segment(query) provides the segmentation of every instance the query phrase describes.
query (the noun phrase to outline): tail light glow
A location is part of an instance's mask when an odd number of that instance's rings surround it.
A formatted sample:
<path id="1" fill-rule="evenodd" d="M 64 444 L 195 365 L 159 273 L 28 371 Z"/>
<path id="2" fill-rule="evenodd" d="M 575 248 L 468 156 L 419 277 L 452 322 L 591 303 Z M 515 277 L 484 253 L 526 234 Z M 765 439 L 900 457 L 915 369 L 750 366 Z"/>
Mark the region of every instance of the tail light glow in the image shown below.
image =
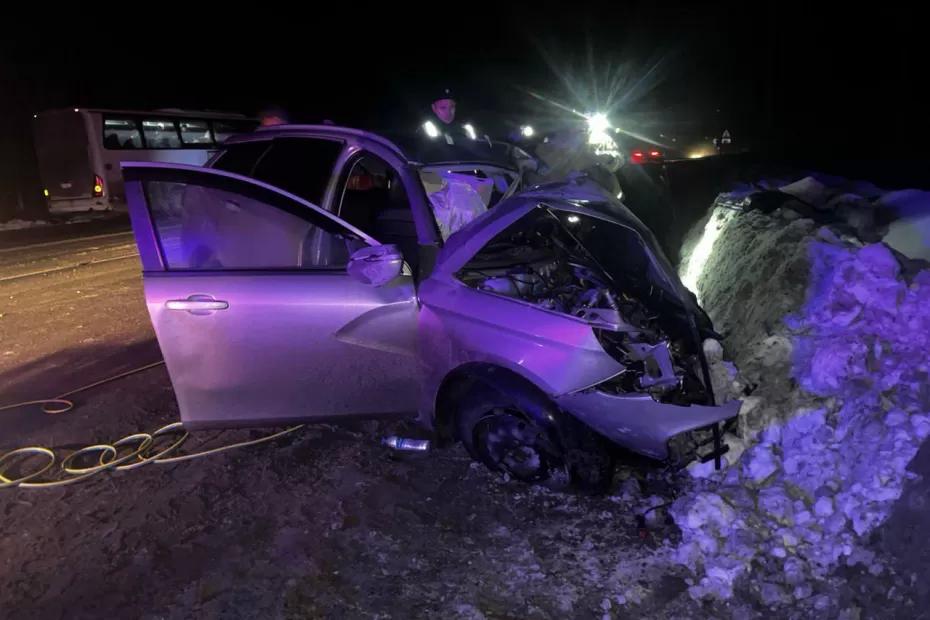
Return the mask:
<path id="1" fill-rule="evenodd" d="M 104 196 L 104 183 L 102 178 L 98 175 L 94 175 L 93 197 L 98 198 Z"/>

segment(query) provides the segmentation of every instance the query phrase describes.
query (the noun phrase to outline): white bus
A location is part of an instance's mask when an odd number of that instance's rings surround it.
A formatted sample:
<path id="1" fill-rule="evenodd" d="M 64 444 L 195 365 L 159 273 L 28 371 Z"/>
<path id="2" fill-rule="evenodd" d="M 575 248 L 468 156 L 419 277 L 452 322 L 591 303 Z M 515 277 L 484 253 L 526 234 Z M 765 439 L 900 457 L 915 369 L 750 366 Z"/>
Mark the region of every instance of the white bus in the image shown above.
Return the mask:
<path id="1" fill-rule="evenodd" d="M 75 108 L 42 112 L 34 116 L 35 143 L 40 175 L 49 211 L 55 213 L 121 208 L 125 206 L 120 161 L 157 161 L 200 165 L 206 162 L 218 144 L 231 135 L 253 130 L 258 123 L 242 115 L 221 113 L 184 111 L 172 109 L 143 111 Z"/>

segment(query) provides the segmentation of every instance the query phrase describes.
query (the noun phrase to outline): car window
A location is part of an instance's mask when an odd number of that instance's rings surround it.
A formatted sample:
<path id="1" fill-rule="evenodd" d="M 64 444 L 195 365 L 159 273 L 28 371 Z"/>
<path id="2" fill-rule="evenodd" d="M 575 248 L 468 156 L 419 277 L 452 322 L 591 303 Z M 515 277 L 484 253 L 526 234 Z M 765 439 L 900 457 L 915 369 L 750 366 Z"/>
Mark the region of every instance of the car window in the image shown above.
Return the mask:
<path id="1" fill-rule="evenodd" d="M 381 243 L 398 245 L 409 264 L 415 265 L 418 253 L 418 241 L 413 215 L 404 185 L 397 171 L 389 164 L 380 158 L 365 152 L 350 163 L 340 196 L 337 213 L 341 219 L 368 234 Z"/>
<path id="2" fill-rule="evenodd" d="M 161 148 L 180 148 L 181 143 L 177 128 L 175 121 L 169 120 L 144 120 L 142 122 L 142 128 L 146 146 L 148 148 L 156 149 Z"/>
<path id="3" fill-rule="evenodd" d="M 142 148 L 142 137 L 136 120 L 131 118 L 117 118 L 107 117 L 104 121 L 104 146 L 108 149 L 138 149 Z"/>
<path id="4" fill-rule="evenodd" d="M 145 194 L 167 269 L 172 270 L 249 270 L 342 269 L 347 263 L 350 252 L 363 244 L 344 231 L 341 226 L 304 206 L 274 192 L 231 180 L 192 181 L 151 179 L 144 182 Z"/>
<path id="5" fill-rule="evenodd" d="M 306 138 L 275 138 L 270 148 L 259 160 L 253 172 L 252 176 L 274 186 L 285 190 L 318 205 L 322 203 L 326 188 L 332 176 L 335 163 L 342 149 L 342 143 L 337 141 Z"/>
<path id="6" fill-rule="evenodd" d="M 270 146 L 270 141 L 254 141 L 225 145 L 217 158 L 210 167 L 246 176 L 252 176 L 255 165 Z"/>
<path id="7" fill-rule="evenodd" d="M 214 137 L 217 144 L 221 143 L 231 136 L 244 133 L 249 133 L 255 129 L 256 123 L 251 121 L 239 121 L 235 122 L 219 121 L 212 121 Z"/>

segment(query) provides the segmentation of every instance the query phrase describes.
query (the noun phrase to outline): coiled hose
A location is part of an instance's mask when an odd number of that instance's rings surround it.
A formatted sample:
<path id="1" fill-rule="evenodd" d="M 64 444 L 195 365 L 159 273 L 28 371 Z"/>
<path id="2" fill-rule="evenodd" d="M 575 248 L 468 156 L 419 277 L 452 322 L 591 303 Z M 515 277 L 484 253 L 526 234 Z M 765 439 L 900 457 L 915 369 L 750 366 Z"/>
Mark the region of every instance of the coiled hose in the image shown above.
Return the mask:
<path id="1" fill-rule="evenodd" d="M 268 442 L 298 430 L 305 425 L 301 424 L 257 439 L 230 444 L 188 454 L 173 456 L 189 438 L 189 432 L 185 431 L 181 422 L 172 422 L 150 433 L 136 433 L 125 436 L 110 444 L 95 444 L 78 449 L 67 456 L 61 461 L 57 479 L 37 480 L 51 471 L 57 461 L 57 456 L 53 450 L 42 446 L 28 446 L 12 450 L 0 456 L 0 489 L 17 487 L 27 489 L 53 488 L 75 483 L 106 471 L 125 471 L 135 469 L 151 463 L 160 464 L 171 464 L 195 459 L 242 447 Z M 43 412 L 53 415 L 61 414 L 72 410 L 75 403 L 65 397 L 162 365 L 165 361 L 159 361 L 106 378 L 70 391 L 53 398 L 20 402 L 0 407 L 0 412 L 32 405 L 41 405 Z M 6 466 L 18 457 L 27 457 L 37 455 L 46 457 L 47 461 L 41 468 L 17 478 L 5 477 Z M 92 453 L 99 453 L 97 464 L 86 467 L 75 467 L 74 462 L 81 457 Z M 153 452 L 154 445 L 160 436 L 180 435 L 178 439 L 163 449 Z M 119 456 L 120 448 L 136 447 L 126 454 Z"/>

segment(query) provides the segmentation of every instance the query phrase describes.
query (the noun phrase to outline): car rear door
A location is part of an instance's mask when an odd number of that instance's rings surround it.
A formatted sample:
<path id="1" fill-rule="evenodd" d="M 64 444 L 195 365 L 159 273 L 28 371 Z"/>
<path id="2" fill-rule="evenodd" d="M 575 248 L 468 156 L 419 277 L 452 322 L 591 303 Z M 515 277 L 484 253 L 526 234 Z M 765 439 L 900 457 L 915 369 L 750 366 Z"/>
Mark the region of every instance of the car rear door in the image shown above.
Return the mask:
<path id="1" fill-rule="evenodd" d="M 378 242 L 307 201 L 263 182 L 227 172 L 183 165 L 127 163 L 123 165 L 130 216 L 142 260 L 146 302 L 178 401 L 182 419 L 189 427 L 268 423 L 349 416 L 414 413 L 417 394 L 417 371 L 414 356 L 417 305 L 412 278 L 405 274 L 379 289 L 353 280 L 345 269 L 351 250 Z"/>

